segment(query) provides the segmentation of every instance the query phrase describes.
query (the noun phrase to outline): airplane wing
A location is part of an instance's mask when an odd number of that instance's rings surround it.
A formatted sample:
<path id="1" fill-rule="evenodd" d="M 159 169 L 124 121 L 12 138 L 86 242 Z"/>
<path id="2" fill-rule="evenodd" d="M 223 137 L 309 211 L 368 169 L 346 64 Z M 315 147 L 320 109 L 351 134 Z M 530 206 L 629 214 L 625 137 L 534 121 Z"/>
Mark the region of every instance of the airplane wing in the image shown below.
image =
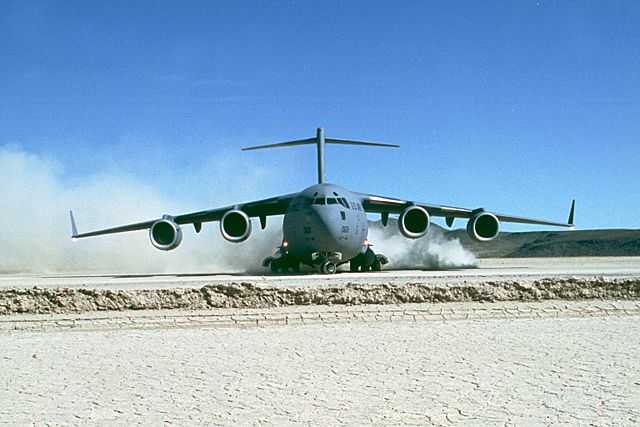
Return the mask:
<path id="1" fill-rule="evenodd" d="M 299 194 L 295 193 L 276 197 L 218 208 L 183 214 L 174 216 L 168 215 L 178 225 L 193 224 L 197 232 L 201 230 L 202 223 L 215 221 L 219 221 L 228 210 L 238 209 L 243 211 L 250 217 L 260 217 L 263 228 L 266 223 L 266 216 L 281 215 L 285 213 L 292 199 Z M 163 218 L 157 218 L 152 220 L 125 225 L 83 233 L 78 233 L 73 213 L 71 210 L 70 215 L 72 231 L 72 238 L 80 238 L 148 229 L 157 221 Z"/>
<path id="2" fill-rule="evenodd" d="M 479 213 L 485 211 L 484 209 L 472 209 L 440 205 L 436 205 L 399 199 L 366 194 L 359 194 L 365 212 L 388 214 L 400 214 L 407 206 L 416 205 L 422 207 L 432 216 L 445 217 L 448 225 L 451 226 L 455 218 L 470 218 Z M 506 222 L 539 225 L 564 227 L 573 228 L 575 201 L 572 201 L 568 222 L 562 223 L 552 221 L 530 218 L 496 213 L 492 212 L 501 222 Z"/>

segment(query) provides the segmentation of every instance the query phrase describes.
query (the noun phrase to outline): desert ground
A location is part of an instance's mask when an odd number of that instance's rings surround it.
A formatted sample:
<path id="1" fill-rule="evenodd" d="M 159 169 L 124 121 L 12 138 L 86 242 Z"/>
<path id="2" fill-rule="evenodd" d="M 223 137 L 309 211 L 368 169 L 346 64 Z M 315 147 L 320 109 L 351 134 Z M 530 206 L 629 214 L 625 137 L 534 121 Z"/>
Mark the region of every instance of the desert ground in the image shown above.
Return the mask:
<path id="1" fill-rule="evenodd" d="M 0 320 L 0 425 L 160 424 L 269 425 L 549 425 L 631 425 L 640 423 L 640 324 L 640 258 L 484 259 L 476 270 L 408 271 L 327 276 L 247 276 L 208 274 L 147 276 L 104 274 L 3 275 L 0 279 L 0 306 L 6 309 Z M 141 305 L 114 305 L 115 295 L 143 298 Z M 170 290 L 181 298 L 175 309 L 166 309 L 164 296 Z M 152 298 L 160 309 L 152 309 L 145 298 Z M 206 295 L 205 307 L 194 295 Z M 78 302 L 78 294 L 91 299 Z M 405 287 L 414 293 L 398 293 Z"/>
<path id="2" fill-rule="evenodd" d="M 401 284 L 419 282 L 427 282 L 435 284 L 452 284 L 498 280 L 510 280 L 529 281 L 542 278 L 599 277 L 613 278 L 640 277 L 640 257 L 576 257 L 572 258 L 499 258 L 479 259 L 478 268 L 443 269 L 437 270 L 385 270 L 381 272 L 355 273 L 341 272 L 335 275 L 308 274 L 279 276 L 265 273 L 261 275 L 241 273 L 207 272 L 195 271 L 190 273 L 170 274 L 121 274 L 117 272 L 100 273 L 72 272 L 44 274 L 31 274 L 9 273 L 0 274 L 0 288 L 29 288 L 34 286 L 46 288 L 83 288 L 130 289 L 187 288 L 201 286 L 212 283 L 220 284 L 238 282 L 253 283 L 259 285 L 286 287 L 321 287 L 351 283 L 368 284 Z"/>

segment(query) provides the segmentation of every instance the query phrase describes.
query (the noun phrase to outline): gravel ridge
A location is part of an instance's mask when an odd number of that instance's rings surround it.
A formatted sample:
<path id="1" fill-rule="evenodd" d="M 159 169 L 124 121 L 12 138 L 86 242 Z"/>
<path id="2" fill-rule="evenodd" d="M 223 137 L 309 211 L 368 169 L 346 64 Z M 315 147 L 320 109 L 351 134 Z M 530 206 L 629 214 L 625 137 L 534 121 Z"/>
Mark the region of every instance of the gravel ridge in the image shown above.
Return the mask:
<path id="1" fill-rule="evenodd" d="M 197 288 L 181 288 L 126 290 L 75 288 L 9 288 L 0 290 L 0 315 L 19 314 L 77 313 L 81 312 L 168 309 L 197 310 L 223 308 L 267 308 L 287 306 L 322 305 L 351 305 L 421 303 L 523 301 L 608 299 L 627 300 L 640 299 L 640 278 L 622 279 L 597 278 L 552 278 L 529 281 L 488 281 L 480 283 L 458 284 L 439 284 L 419 283 L 366 285 L 351 283 L 345 285 L 316 288 L 296 287 L 281 288 L 260 286 L 249 282 L 210 284 Z"/>

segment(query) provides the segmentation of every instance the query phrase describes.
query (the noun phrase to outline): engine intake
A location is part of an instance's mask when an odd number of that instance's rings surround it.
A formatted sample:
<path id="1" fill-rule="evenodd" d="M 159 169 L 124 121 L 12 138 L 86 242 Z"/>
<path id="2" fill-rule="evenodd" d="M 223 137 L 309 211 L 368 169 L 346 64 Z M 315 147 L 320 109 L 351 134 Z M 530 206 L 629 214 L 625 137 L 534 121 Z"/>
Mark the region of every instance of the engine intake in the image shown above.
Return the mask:
<path id="1" fill-rule="evenodd" d="M 405 237 L 413 239 L 423 237 L 428 231 L 430 223 L 430 216 L 426 209 L 419 206 L 411 206 L 404 209 L 399 217 L 398 224 L 400 231 Z"/>
<path id="2" fill-rule="evenodd" d="M 480 242 L 486 242 L 495 239 L 499 233 L 500 224 L 498 219 L 494 214 L 487 212 L 483 212 L 477 214 L 470 219 L 467 225 L 467 234 L 474 240 Z"/>
<path id="3" fill-rule="evenodd" d="M 149 230 L 149 234 L 152 245 L 159 250 L 167 251 L 172 250 L 178 247 L 182 241 L 183 236 L 181 228 L 173 220 L 166 218 L 154 222 Z"/>
<path id="4" fill-rule="evenodd" d="M 228 241 L 236 243 L 245 241 L 251 235 L 251 221 L 248 215 L 244 211 L 238 210 L 230 210 L 224 214 L 220 222 L 220 228 L 222 236 Z"/>

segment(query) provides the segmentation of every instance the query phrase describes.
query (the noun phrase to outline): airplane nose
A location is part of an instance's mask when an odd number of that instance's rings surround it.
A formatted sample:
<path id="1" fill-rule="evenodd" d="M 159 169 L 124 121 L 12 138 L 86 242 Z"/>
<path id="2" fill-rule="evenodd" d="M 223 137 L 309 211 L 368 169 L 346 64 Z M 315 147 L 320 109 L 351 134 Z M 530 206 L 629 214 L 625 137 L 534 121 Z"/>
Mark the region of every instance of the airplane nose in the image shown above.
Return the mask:
<path id="1" fill-rule="evenodd" d="M 341 237 L 341 223 L 339 219 L 339 214 L 338 210 L 325 208 L 323 209 L 314 209 L 314 234 L 317 242 L 318 242 L 321 250 L 334 250 L 338 246 L 338 242 Z"/>

